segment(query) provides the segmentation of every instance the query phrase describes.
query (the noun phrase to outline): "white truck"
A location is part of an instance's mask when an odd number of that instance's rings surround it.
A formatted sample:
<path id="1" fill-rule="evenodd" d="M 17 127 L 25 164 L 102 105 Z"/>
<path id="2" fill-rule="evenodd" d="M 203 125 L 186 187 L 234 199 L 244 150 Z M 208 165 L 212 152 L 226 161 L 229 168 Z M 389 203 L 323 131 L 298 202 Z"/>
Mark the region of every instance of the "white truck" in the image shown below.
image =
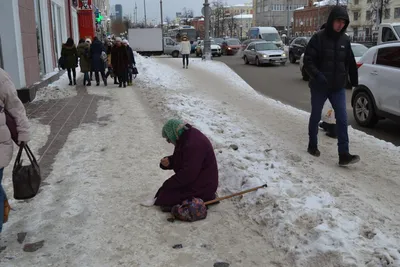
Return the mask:
<path id="1" fill-rule="evenodd" d="M 379 25 L 378 39 L 377 44 L 379 44 L 387 42 L 400 42 L 400 23 L 383 23 Z"/>
<path id="2" fill-rule="evenodd" d="M 136 28 L 134 29 L 129 29 L 128 34 L 129 43 L 131 48 L 139 54 L 148 56 L 155 55 L 159 55 L 163 54 L 170 55 L 174 57 L 179 57 L 179 44 L 175 42 L 172 38 L 168 37 L 162 37 L 162 32 L 160 28 Z M 162 41 L 164 38 L 164 47 Z"/>

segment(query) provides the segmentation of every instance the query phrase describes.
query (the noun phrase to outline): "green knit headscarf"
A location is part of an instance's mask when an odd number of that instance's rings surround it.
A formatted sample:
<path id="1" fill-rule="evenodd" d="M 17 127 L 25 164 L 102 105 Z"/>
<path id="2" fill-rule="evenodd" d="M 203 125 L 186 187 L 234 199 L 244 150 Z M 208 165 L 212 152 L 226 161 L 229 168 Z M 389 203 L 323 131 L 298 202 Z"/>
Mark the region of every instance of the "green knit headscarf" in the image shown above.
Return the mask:
<path id="1" fill-rule="evenodd" d="M 185 124 L 183 121 L 176 119 L 170 119 L 170 121 L 169 119 L 163 127 L 162 132 L 162 134 L 163 138 L 167 138 L 170 142 L 176 145 L 177 141 L 184 131 L 186 129 Z"/>

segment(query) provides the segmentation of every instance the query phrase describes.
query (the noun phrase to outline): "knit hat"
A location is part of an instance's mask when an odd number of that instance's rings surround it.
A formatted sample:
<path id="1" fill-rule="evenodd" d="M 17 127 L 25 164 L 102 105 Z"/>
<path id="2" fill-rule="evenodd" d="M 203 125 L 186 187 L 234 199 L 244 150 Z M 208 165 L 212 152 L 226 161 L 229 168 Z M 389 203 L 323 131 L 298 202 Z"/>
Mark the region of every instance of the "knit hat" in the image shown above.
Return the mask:
<path id="1" fill-rule="evenodd" d="M 129 45 L 128 39 L 127 41 L 126 39 L 121 42 L 124 44 L 125 44 Z"/>
<path id="2" fill-rule="evenodd" d="M 122 42 L 122 39 L 119 37 L 118 37 L 114 40 L 117 42 Z"/>
<path id="3" fill-rule="evenodd" d="M 184 122 L 180 120 L 176 119 L 171 119 L 167 121 L 162 130 L 162 134 L 163 138 L 167 138 L 170 142 L 176 145 L 177 141 L 179 138 L 187 128 Z"/>
<path id="4" fill-rule="evenodd" d="M 87 43 L 91 44 L 91 40 L 88 38 L 84 41 Z"/>

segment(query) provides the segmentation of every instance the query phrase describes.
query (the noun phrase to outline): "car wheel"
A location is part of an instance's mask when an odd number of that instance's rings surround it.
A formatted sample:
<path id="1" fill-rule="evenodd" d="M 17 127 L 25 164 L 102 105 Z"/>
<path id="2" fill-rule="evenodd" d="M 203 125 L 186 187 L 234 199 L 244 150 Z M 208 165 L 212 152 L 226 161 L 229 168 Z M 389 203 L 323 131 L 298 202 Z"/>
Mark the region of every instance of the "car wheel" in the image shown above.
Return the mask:
<path id="1" fill-rule="evenodd" d="M 309 77 L 308 73 L 304 70 L 304 66 L 301 71 L 302 73 L 302 79 L 305 81 L 309 81 Z"/>
<path id="2" fill-rule="evenodd" d="M 371 97 L 365 92 L 360 92 L 354 97 L 353 104 L 353 114 L 356 121 L 360 126 L 367 127 L 372 127 L 378 122 L 378 118 L 375 112 L 373 103 Z"/>
<path id="3" fill-rule="evenodd" d="M 256 62 L 256 66 L 260 67 L 261 65 L 261 63 L 258 57 L 256 57 L 255 64 Z"/>
<path id="4" fill-rule="evenodd" d="M 296 63 L 296 59 L 293 53 L 289 53 L 289 59 L 292 64 Z"/>
<path id="5" fill-rule="evenodd" d="M 177 51 L 173 51 L 175 52 L 171 52 L 173 53 L 171 54 L 173 58 L 175 58 L 179 57 L 179 52 Z"/>
<path id="6" fill-rule="evenodd" d="M 246 65 L 250 64 L 249 63 L 249 61 L 247 57 L 245 55 L 244 58 L 243 58 Z"/>

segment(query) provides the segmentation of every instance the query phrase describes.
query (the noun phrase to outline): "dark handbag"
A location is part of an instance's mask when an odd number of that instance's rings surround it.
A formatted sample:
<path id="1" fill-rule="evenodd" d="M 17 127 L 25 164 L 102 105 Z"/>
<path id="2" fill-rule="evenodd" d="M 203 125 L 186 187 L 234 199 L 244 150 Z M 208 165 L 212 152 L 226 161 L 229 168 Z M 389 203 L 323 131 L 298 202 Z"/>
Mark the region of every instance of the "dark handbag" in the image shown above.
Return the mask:
<path id="1" fill-rule="evenodd" d="M 10 132 L 12 140 L 17 144 L 18 144 L 18 136 L 17 125 L 14 118 L 12 116 L 5 108 L 0 106 L 0 111 L 3 110 L 4 110 L 6 120 L 6 124 Z"/>
<path id="2" fill-rule="evenodd" d="M 58 61 L 58 66 L 59 70 L 65 70 L 65 57 L 63 56 L 61 56 Z"/>
<path id="3" fill-rule="evenodd" d="M 137 69 L 135 65 L 133 65 L 132 68 L 132 74 L 134 78 L 134 80 L 137 76 L 137 74 L 139 74 Z"/>
<path id="4" fill-rule="evenodd" d="M 14 165 L 13 170 L 12 176 L 14 193 L 14 199 L 21 200 L 33 198 L 38 192 L 41 182 L 40 168 L 33 154 L 28 145 L 25 144 L 20 146 Z M 22 165 L 21 155 L 23 150 L 25 150 L 29 159 L 31 164 L 27 166 Z"/>

